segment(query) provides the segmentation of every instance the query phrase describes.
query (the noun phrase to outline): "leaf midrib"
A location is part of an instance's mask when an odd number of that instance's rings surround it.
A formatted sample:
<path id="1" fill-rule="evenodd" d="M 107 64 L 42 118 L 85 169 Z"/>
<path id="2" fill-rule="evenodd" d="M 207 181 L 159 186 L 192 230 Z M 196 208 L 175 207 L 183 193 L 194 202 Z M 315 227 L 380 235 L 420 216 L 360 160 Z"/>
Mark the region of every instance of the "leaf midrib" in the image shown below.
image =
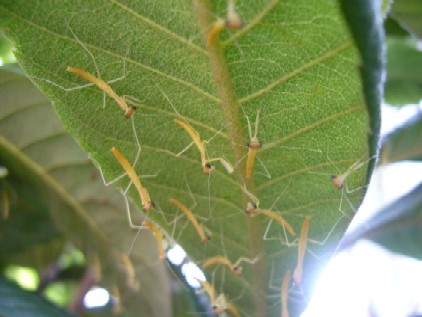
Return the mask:
<path id="1" fill-rule="evenodd" d="M 229 71 L 226 59 L 224 55 L 224 48 L 218 40 L 214 44 L 208 47 L 209 56 L 213 78 L 220 98 L 228 136 L 230 141 L 233 154 L 234 161 L 239 163 L 235 169 L 237 175 L 239 180 L 244 180 L 246 186 L 254 195 L 256 193 L 254 184 L 252 180 L 247 180 L 245 176 L 246 161 L 242 159 L 247 156 L 247 149 L 243 144 L 246 139 L 244 130 L 240 120 L 241 116 L 239 100 L 236 95 Z M 253 276 L 252 286 L 255 304 L 255 316 L 267 316 L 265 302 L 263 297 L 265 286 L 265 261 L 260 261 L 252 266 Z M 262 224 L 255 218 L 247 217 L 246 221 L 247 225 L 247 237 L 250 257 L 253 258 L 262 252 L 264 248 L 262 239 L 255 239 L 262 234 Z M 195 3 L 195 8 L 202 34 L 206 38 L 210 26 L 214 21 L 209 9 L 211 4 L 206 0 L 201 1 L 197 0 Z M 243 204 L 245 207 L 250 198 L 243 192 Z"/>

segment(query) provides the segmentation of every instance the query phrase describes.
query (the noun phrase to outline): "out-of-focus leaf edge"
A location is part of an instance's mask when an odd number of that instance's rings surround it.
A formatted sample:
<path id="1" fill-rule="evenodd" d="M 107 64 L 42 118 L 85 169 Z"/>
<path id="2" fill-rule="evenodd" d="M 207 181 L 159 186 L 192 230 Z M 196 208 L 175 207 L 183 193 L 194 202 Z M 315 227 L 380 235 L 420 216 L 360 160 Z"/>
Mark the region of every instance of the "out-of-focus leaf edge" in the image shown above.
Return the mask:
<path id="1" fill-rule="evenodd" d="M 385 164 L 392 163 L 404 160 L 409 160 L 420 161 L 422 158 L 422 148 L 420 140 L 422 137 L 422 113 L 418 113 L 417 115 L 409 119 L 401 126 L 384 137 L 381 143 L 380 164 Z"/>
<path id="2" fill-rule="evenodd" d="M 97 254 L 101 262 L 101 270 L 103 275 L 107 275 L 108 280 L 116 280 L 121 288 L 127 288 L 126 281 L 131 280 L 130 273 L 124 268 L 119 252 L 113 248 L 106 236 L 98 229 L 92 219 L 87 216 L 80 205 L 71 196 L 66 193 L 65 189 L 50 176 L 44 172 L 42 168 L 23 155 L 7 140 L 0 135 L 0 157 L 2 162 L 6 164 L 14 176 L 26 181 L 35 188 L 39 188 L 41 194 L 51 201 L 55 201 L 55 205 L 51 210 L 52 219 L 61 218 L 61 221 L 56 221 L 61 231 L 66 233 L 77 246 L 88 254 Z M 72 229 L 75 225 L 79 228 L 84 228 L 83 232 L 87 233 L 83 237 L 75 235 Z M 128 288 L 129 292 L 134 294 L 137 290 Z M 70 226 L 64 226 L 65 222 Z M 87 259 L 91 261 L 96 259 Z"/>
<path id="3" fill-rule="evenodd" d="M 56 316 L 67 317 L 74 317 L 78 316 L 67 311 L 55 306 L 41 297 L 33 293 L 24 290 L 12 282 L 0 276 L 0 316 L 16 317 L 25 315 L 29 315 L 36 317 L 52 317 Z"/>
<path id="4" fill-rule="evenodd" d="M 422 241 L 422 182 L 408 194 L 398 199 L 384 208 L 378 211 L 372 218 L 367 221 L 365 226 L 361 226 L 346 236 L 341 245 L 342 250 L 349 247 L 360 239 L 368 239 L 377 243 L 393 252 L 422 259 L 422 249 L 420 241 Z"/>
<path id="5" fill-rule="evenodd" d="M 365 99 L 370 119 L 370 131 L 368 131 L 368 139 L 370 156 L 375 158 L 378 153 L 378 146 L 380 133 L 381 115 L 380 108 L 384 82 L 383 78 L 385 54 L 385 39 L 383 25 L 383 15 L 381 11 L 382 5 L 381 1 L 355 0 L 357 1 L 340 0 L 341 8 L 359 51 L 363 63 L 359 66 L 362 80 Z M 368 184 L 377 160 L 371 159 L 368 166 L 367 179 Z"/>

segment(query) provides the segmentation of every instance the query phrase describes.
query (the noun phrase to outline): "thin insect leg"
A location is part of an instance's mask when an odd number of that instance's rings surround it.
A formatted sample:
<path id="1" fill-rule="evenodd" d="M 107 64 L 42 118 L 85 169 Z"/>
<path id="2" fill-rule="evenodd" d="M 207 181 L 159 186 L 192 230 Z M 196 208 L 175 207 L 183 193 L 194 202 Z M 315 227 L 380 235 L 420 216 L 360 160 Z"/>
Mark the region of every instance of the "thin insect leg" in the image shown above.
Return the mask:
<path id="1" fill-rule="evenodd" d="M 280 290 L 279 286 L 274 285 L 274 284 L 272 283 L 276 281 L 275 270 L 275 262 L 273 258 L 272 261 L 269 279 L 268 288 L 272 290 L 278 291 Z"/>
<path id="2" fill-rule="evenodd" d="M 164 221 L 168 226 L 172 225 L 174 222 L 175 221 L 179 220 L 177 219 L 173 219 L 169 221 L 166 216 L 166 214 L 161 208 L 159 204 L 160 203 L 156 203 L 156 208 L 155 213 L 158 213 Z M 172 216 L 174 215 L 170 215 L 170 217 Z"/>
<path id="3" fill-rule="evenodd" d="M 226 270 L 222 270 L 221 272 L 220 279 L 220 293 L 223 293 L 224 289 L 223 291 L 223 285 L 225 285 L 226 281 Z"/>
<path id="4" fill-rule="evenodd" d="M 68 27 L 70 31 L 77 41 L 79 45 L 81 45 L 84 50 L 89 54 L 94 64 L 96 71 L 97 77 L 101 79 L 101 76 L 99 68 L 97 64 L 94 56 L 92 53 L 82 42 L 73 31 L 70 26 L 69 24 Z M 123 72 L 122 76 L 119 77 L 105 82 L 109 84 L 122 80 L 126 78 L 126 62 L 125 60 L 126 56 L 123 60 Z M 105 108 L 106 102 L 106 94 L 103 90 L 103 108 Z M 126 54 L 127 55 L 129 51 L 129 49 L 128 49 Z M 88 85 L 83 85 L 86 86 Z"/>
<path id="5" fill-rule="evenodd" d="M 96 71 L 97 76 L 100 77 L 101 77 L 100 71 L 95 59 L 94 55 L 91 52 L 83 43 L 74 32 L 68 23 L 67 25 L 70 31 L 78 43 L 88 54 L 91 58 L 94 64 Z"/>
<path id="6" fill-rule="evenodd" d="M 347 194 L 353 194 L 353 193 L 368 187 L 368 185 L 361 186 L 353 189 L 349 189 L 348 186 L 347 182 L 346 184 L 345 182 L 345 190 Z"/>
<path id="7" fill-rule="evenodd" d="M 78 43 L 88 54 L 91 58 L 94 64 L 96 70 L 96 74 L 98 78 L 101 78 L 101 76 L 99 68 L 97 64 L 94 56 L 91 52 L 82 42 L 73 31 L 69 24 L 68 23 L 68 27 L 70 31 Z M 103 109 L 105 108 L 106 102 L 106 94 L 103 90 Z M 78 86 L 76 87 L 80 87 L 82 86 Z"/>
<path id="8" fill-rule="evenodd" d="M 126 52 L 125 57 L 123 59 L 123 71 L 121 76 L 111 80 L 107 81 L 108 84 L 114 83 L 118 81 L 122 80 L 126 78 L 126 60 L 127 56 L 129 53 L 129 47 Z"/>
<path id="9" fill-rule="evenodd" d="M 258 110 L 257 113 L 255 121 L 255 125 L 254 127 L 255 129 L 254 134 L 252 138 L 256 138 L 255 139 L 257 138 L 259 123 L 260 119 L 259 121 L 260 110 Z"/>
<path id="10" fill-rule="evenodd" d="M 351 218 L 351 216 L 347 214 L 343 211 L 343 196 L 345 201 L 346 201 L 353 212 L 354 214 L 357 211 L 355 206 L 354 206 L 349 198 L 345 192 L 344 187 L 341 191 L 341 197 L 340 202 L 339 209 L 338 209 L 341 214 L 346 217 Z"/>
<path id="11" fill-rule="evenodd" d="M 171 204 L 172 204 L 181 210 L 192 225 L 200 238 L 202 243 L 208 243 L 208 242 L 211 238 L 211 236 L 208 231 L 203 224 L 200 224 L 197 219 L 193 212 L 182 203 L 178 200 L 174 198 L 170 199 Z"/>
<path id="12" fill-rule="evenodd" d="M 282 225 L 281 227 L 283 231 L 284 238 L 284 242 L 283 240 L 280 236 L 276 237 L 268 237 L 270 229 L 271 226 L 274 220 L 272 219 L 271 219 L 266 228 L 263 238 L 264 241 L 272 241 L 274 240 L 279 241 L 282 246 L 285 246 L 290 247 L 294 246 L 297 240 L 297 238 L 290 242 L 285 228 Z"/>
<path id="13" fill-rule="evenodd" d="M 259 206 L 260 204 L 260 202 L 258 198 L 249 191 L 246 187 L 246 183 L 243 182 L 242 186 L 241 184 L 241 188 L 244 194 L 246 194 L 252 201 L 256 206 Z"/>
<path id="14" fill-rule="evenodd" d="M 208 184 L 208 210 L 209 212 L 208 219 L 211 219 L 213 226 L 214 224 L 214 220 L 212 215 L 211 206 L 211 173 L 210 175 L 209 173 L 207 182 Z"/>
<path id="15" fill-rule="evenodd" d="M 282 226 L 284 237 L 287 245 L 288 247 L 290 243 L 289 242 L 287 232 L 285 226 L 284 225 Z"/>
<path id="16" fill-rule="evenodd" d="M 343 216 L 347 216 L 342 209 L 342 205 L 344 193 L 344 189 L 341 190 L 341 194 L 340 201 L 338 210 Z"/>
<path id="17" fill-rule="evenodd" d="M 125 190 L 126 191 L 122 191 L 122 194 L 124 198 L 127 216 L 129 223 L 131 229 L 137 229 L 137 233 L 136 234 L 132 240 L 130 247 L 127 254 L 128 257 L 131 253 L 133 249 L 135 243 L 139 235 L 141 230 L 143 229 L 143 225 L 144 223 L 147 219 L 147 217 L 144 218 L 142 224 L 138 226 L 133 224 L 131 217 L 130 205 L 128 200 L 126 196 L 127 192 L 129 189 L 131 184 L 129 184 Z"/>
<path id="18" fill-rule="evenodd" d="M 127 256 L 131 256 L 130 255 L 132 251 L 136 241 L 142 229 L 141 226 L 137 231 L 133 239 L 132 240 L 130 247 L 128 251 Z"/>
<path id="19" fill-rule="evenodd" d="M 176 230 L 176 227 L 178 219 L 179 213 L 179 209 L 177 209 L 175 217 L 172 222 L 173 222 L 173 224 L 171 233 L 171 237 L 172 241 L 174 239 L 174 235 Z"/>
<path id="20" fill-rule="evenodd" d="M 245 287 L 242 287 L 242 289 L 240 293 L 235 297 L 231 299 L 230 298 L 230 302 L 234 302 L 239 300 L 244 296 L 245 292 Z"/>
<path id="21" fill-rule="evenodd" d="M 209 214 L 208 218 L 197 215 L 196 217 L 202 221 L 207 221 L 211 219 L 212 219 L 211 209 L 210 182 L 210 175 L 208 175 L 208 202 Z M 193 202 L 193 205 L 190 206 L 189 209 L 192 210 L 197 206 L 197 202 L 187 180 L 186 175 L 185 176 L 185 181 L 187 189 L 191 198 Z"/>
<path id="22" fill-rule="evenodd" d="M 139 159 L 141 151 L 141 145 L 139 141 L 134 122 L 134 117 L 131 117 L 131 121 L 133 136 L 136 144 L 138 148 L 135 158 L 134 162 L 133 162 L 132 166 L 135 167 Z M 106 180 L 103 173 L 101 166 L 97 163 L 98 168 L 100 172 L 101 177 L 105 186 L 108 186 L 115 183 L 120 180 L 127 175 L 126 171 L 114 179 L 108 182 Z M 154 175 L 145 175 L 141 177 L 143 178 L 155 177 L 159 174 L 158 173 Z M 133 183 L 130 181 L 129 186 Z"/>
<path id="23" fill-rule="evenodd" d="M 241 158 L 233 165 L 233 169 L 237 169 L 236 168 L 240 163 L 241 162 L 249 155 L 247 154 L 246 154 Z"/>
<path id="24" fill-rule="evenodd" d="M 131 229 L 138 229 L 142 228 L 144 222 L 145 222 L 147 218 L 146 216 L 143 220 L 141 225 L 134 225 L 132 221 L 131 215 L 130 206 L 129 202 L 126 196 L 131 184 L 129 184 L 123 192 L 122 190 L 122 194 L 125 200 L 125 203 L 127 215 L 129 223 Z"/>
<path id="25" fill-rule="evenodd" d="M 286 243 L 288 243 L 288 239 L 286 234 L 287 230 L 293 237 L 295 234 L 294 230 L 291 226 L 277 211 L 274 211 L 274 207 L 277 203 L 278 201 L 285 192 L 287 190 L 287 186 L 284 191 L 282 191 L 274 201 L 270 208 L 271 209 L 262 209 L 258 207 L 249 211 L 248 209 L 247 212 L 248 214 L 255 215 L 263 214 L 269 218 L 274 220 L 282 226 L 285 236 L 286 240 Z M 271 222 L 267 225 L 269 226 L 273 223 Z M 266 233 L 268 232 L 269 228 L 267 227 Z M 264 236 L 265 238 L 265 233 Z"/>
<path id="26" fill-rule="evenodd" d="M 264 169 L 265 173 L 259 172 L 257 173 L 260 174 L 264 176 L 269 179 L 272 179 L 272 177 L 270 173 L 264 164 L 262 160 L 258 157 L 256 157 L 256 158 L 262 167 Z"/>
<path id="27" fill-rule="evenodd" d="M 250 120 L 248 116 L 246 116 L 247 123 L 248 129 L 248 133 L 250 141 L 252 138 L 252 131 L 251 124 Z"/>
<path id="28" fill-rule="evenodd" d="M 276 241 L 280 240 L 280 237 L 274 238 L 270 238 L 268 237 L 269 231 L 270 228 L 272 223 L 275 220 L 271 219 L 270 220 L 267 226 L 263 236 L 263 240 L 265 241 L 278 240 Z"/>
<path id="29" fill-rule="evenodd" d="M 309 238 L 308 239 L 309 244 L 307 246 L 307 251 L 316 258 L 319 258 L 318 255 L 313 252 L 309 245 L 310 244 L 321 245 L 321 246 L 325 245 L 328 240 L 331 236 L 337 226 L 344 217 L 345 216 L 341 216 L 335 223 L 331 229 L 322 241 L 320 241 Z"/>
<path id="30" fill-rule="evenodd" d="M 126 209 L 130 227 L 133 229 L 138 229 L 132 241 L 128 253 L 128 257 L 133 249 L 135 243 L 142 229 L 149 229 L 157 240 L 159 252 L 160 252 L 160 257 L 162 260 L 165 259 L 165 252 L 162 245 L 164 238 L 164 236 L 161 229 L 157 228 L 154 224 L 149 222 L 147 215 L 143 220 L 141 225 L 134 225 L 131 218 L 130 204 L 126 196 L 127 192 L 130 187 L 130 185 L 126 187 L 125 191 L 122 191 L 122 194 L 125 200 Z"/>
<path id="31" fill-rule="evenodd" d="M 176 114 L 181 118 L 182 118 L 182 115 L 178 112 L 176 108 L 169 98 L 165 93 L 160 87 L 158 84 L 156 85 L 157 87 L 164 96 L 171 106 Z"/>
<path id="32" fill-rule="evenodd" d="M 126 62 L 124 57 L 123 62 L 123 75 L 114 79 L 105 82 L 108 84 L 114 83 L 118 81 L 122 80 L 126 78 Z M 106 103 L 106 94 L 107 93 L 103 92 L 103 109 L 105 109 Z M 124 100 L 125 100 L 124 96 L 123 99 Z"/>
<path id="33" fill-rule="evenodd" d="M 354 213 L 358 212 L 357 211 L 356 207 L 353 205 L 351 201 L 345 193 L 344 197 L 347 202 L 352 210 L 353 210 Z"/>
<path id="34" fill-rule="evenodd" d="M 223 129 L 223 128 L 224 127 L 220 128 L 220 130 L 215 133 L 212 137 L 207 140 L 203 141 L 207 144 L 209 143 L 221 133 Z"/>
<path id="35" fill-rule="evenodd" d="M 275 205 L 276 205 L 282 196 L 287 190 L 287 186 L 277 197 L 274 201 L 273 203 L 270 207 L 271 210 L 273 210 Z"/>
<path id="36" fill-rule="evenodd" d="M 179 157 L 184 153 L 196 143 L 193 141 L 191 143 L 178 153 L 177 152 L 176 157 Z"/>
<path id="37" fill-rule="evenodd" d="M 97 163 L 96 164 L 98 168 L 103 182 L 105 186 L 108 186 L 115 183 L 120 180 L 128 174 L 126 172 L 120 175 L 114 179 L 108 182 L 107 181 L 104 176 L 101 166 Z M 132 183 L 132 181 L 130 181 L 130 186 Z M 96 161 L 93 159 L 92 159 L 92 160 Z"/>
<path id="38" fill-rule="evenodd" d="M 252 259 L 244 257 L 240 257 L 233 265 L 234 267 L 238 266 L 242 263 L 245 262 L 250 264 L 253 265 L 261 259 L 264 253 L 262 250 L 256 257 Z"/>
<path id="39" fill-rule="evenodd" d="M 190 223 L 188 219 L 187 218 L 181 228 L 181 230 L 179 230 L 179 233 L 177 237 L 177 241 L 180 241 L 183 231 L 187 228 Z"/>
<path id="40" fill-rule="evenodd" d="M 134 118 L 132 115 L 131 120 L 132 127 L 133 135 L 135 142 L 138 148 L 135 158 L 134 162 L 133 162 L 132 166 L 135 167 L 137 163 L 140 156 L 141 150 L 141 145 L 139 141 L 134 122 Z"/>
<path id="41" fill-rule="evenodd" d="M 190 187 L 186 177 L 186 173 L 185 176 L 185 180 L 186 186 L 188 190 L 189 194 L 191 198 L 194 203 L 190 208 L 191 210 L 195 208 L 197 206 L 197 202 Z"/>
<path id="42" fill-rule="evenodd" d="M 92 83 L 88 83 L 81 85 L 76 86 L 68 88 L 65 87 L 56 83 L 51 80 L 48 79 L 35 76 L 28 76 L 29 78 L 39 80 L 45 82 L 54 86 L 62 90 L 67 92 L 75 90 L 79 90 L 84 88 L 94 86 L 94 84 Z"/>

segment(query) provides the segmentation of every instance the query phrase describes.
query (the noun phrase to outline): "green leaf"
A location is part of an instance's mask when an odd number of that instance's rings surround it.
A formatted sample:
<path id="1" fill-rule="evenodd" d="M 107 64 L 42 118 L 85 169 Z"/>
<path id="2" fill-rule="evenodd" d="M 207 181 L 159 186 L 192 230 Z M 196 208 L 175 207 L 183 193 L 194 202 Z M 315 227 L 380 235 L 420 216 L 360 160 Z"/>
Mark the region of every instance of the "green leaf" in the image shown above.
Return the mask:
<path id="1" fill-rule="evenodd" d="M 10 281 L 0 276 L 0 315 L 10 317 L 21 317 L 25 316 L 40 317 L 75 317 L 76 315 L 72 314 L 65 310 L 59 308 L 55 306 L 39 296 L 31 292 L 26 291 Z"/>
<path id="2" fill-rule="evenodd" d="M 0 31 L 0 65 L 8 63 L 12 63 L 16 61 L 12 53 L 12 48 L 13 46 L 11 42 L 5 38 L 5 37 Z"/>
<path id="3" fill-rule="evenodd" d="M 360 239 L 369 239 L 379 244 L 393 252 L 417 258 L 422 260 L 422 250 L 421 246 L 422 236 L 422 182 L 408 194 L 380 210 L 370 219 L 365 222 L 365 226 L 360 227 L 346 236 L 346 240 L 342 241 L 341 247 L 344 248 L 349 246 Z"/>
<path id="4" fill-rule="evenodd" d="M 303 290 L 308 295 L 317 269 L 329 258 L 361 199 L 362 190 L 347 195 L 354 207 L 342 203 L 345 192 L 331 187 L 330 175 L 345 171 L 360 159 L 364 164 L 375 152 L 379 127 L 380 40 L 378 24 L 373 28 L 374 11 L 362 2 L 362 12 L 368 12 L 362 26 L 375 32 L 360 35 L 375 42 L 371 56 L 363 54 L 363 67 L 371 76 L 362 86 L 359 75 L 359 55 L 336 1 L 315 2 L 306 0 L 236 2 L 236 9 L 246 24 L 238 31 L 224 30 L 214 44 L 207 48 L 206 37 L 217 16 L 226 17 L 226 0 L 211 4 L 207 1 L 161 1 L 159 6 L 156 1 L 64 1 L 58 7 L 54 1 L 38 1 L 35 9 L 24 1 L 1 1 L 0 20 L 16 43 L 19 62 L 44 93 L 54 101 L 54 106 L 66 127 L 78 142 L 101 167 L 107 179 L 112 180 L 124 171 L 109 150 L 115 145 L 132 163 L 138 150 L 132 131 L 131 120 L 125 119 L 120 108 L 107 96 L 104 109 L 102 92 L 95 87 L 66 91 L 59 87 L 73 87 L 87 82 L 65 71 L 67 66 L 81 68 L 107 81 L 118 78 L 126 66 L 125 77 L 111 86 L 119 95 L 130 95 L 142 100 L 133 119 L 142 149 L 136 173 L 158 176 L 141 180 L 158 207 L 147 215 L 159 224 L 187 250 L 190 258 L 199 264 L 211 256 L 225 255 L 234 262 L 241 257 L 262 257 L 253 266 L 245 262 L 243 276 L 239 278 L 221 268 L 206 270 L 207 279 L 230 299 L 238 298 L 235 303 L 244 314 L 260 316 L 280 316 L 279 287 L 286 270 L 295 268 L 297 249 L 294 237 L 286 237 L 285 230 L 262 215 L 251 218 L 243 212 L 251 198 L 242 191 L 243 184 L 260 199 L 260 207 L 278 212 L 299 232 L 305 215 L 311 216 L 310 238 L 324 243 L 309 243 L 309 248 L 317 257 L 307 254 L 305 260 Z M 223 157 L 236 166 L 231 175 L 217 161 L 210 177 L 203 175 L 198 150 L 195 146 L 178 155 L 192 140 L 186 132 L 174 122 L 175 117 L 189 123 L 207 143 L 208 158 Z M 245 179 L 248 134 L 246 115 L 253 121 L 260 111 L 258 138 L 265 145 L 257 154 L 252 180 Z M 173 197 L 192 207 L 194 213 L 212 232 L 212 240 L 206 245 L 202 244 L 193 227 L 168 200 Z M 347 178 L 348 188 L 358 188 L 366 185 L 371 169 L 365 164 Z M 305 305 L 305 300 L 291 306 L 292 316 L 298 315 Z M 128 194 L 141 207 L 139 196 L 132 187 Z M 125 178 L 118 183 L 124 189 L 129 181 Z M 360 17 L 350 15 L 351 22 Z M 368 141 L 367 131 L 372 132 Z"/>
<path id="5" fill-rule="evenodd" d="M 385 31 L 387 37 L 398 37 L 402 38 L 409 37 L 410 34 L 404 29 L 401 26 L 398 22 L 389 15 L 385 21 L 384 24 Z"/>
<path id="6" fill-rule="evenodd" d="M 158 264 L 159 260 L 154 239 L 149 233 L 143 233 L 138 237 L 149 244 L 140 248 L 138 239 L 131 254 L 137 281 L 149 291 L 131 289 L 127 284 L 129 273 L 120 260 L 120 254 L 127 254 L 135 234 L 128 229 L 123 197 L 113 189 L 105 187 L 98 172 L 86 155 L 66 132 L 52 109 L 49 101 L 22 74 L 0 69 L 0 95 L 2 99 L 0 110 L 0 164 L 7 167 L 9 174 L 6 179 L 15 193 L 16 199 L 11 201 L 10 218 L 0 221 L 0 249 L 3 261 L 11 261 L 28 249 L 36 249 L 43 243 L 50 251 L 47 257 L 51 261 L 54 254 L 56 258 L 58 253 L 52 252 L 51 242 L 58 238 L 57 228 L 52 225 L 48 212 L 63 235 L 85 253 L 88 262 L 99 263 L 102 269 L 104 283 L 109 287 L 118 286 L 123 296 L 130 296 L 137 299 L 124 306 L 132 312 L 143 312 L 150 316 L 166 316 L 170 314 L 168 305 L 159 305 L 169 300 L 168 279 L 164 266 Z M 33 255 L 32 263 L 26 263 L 39 268 L 39 259 Z M 43 260 L 44 266 L 50 262 Z M 41 250 L 38 255 L 46 253 Z"/>
<path id="7" fill-rule="evenodd" d="M 382 79 L 384 70 L 383 66 L 384 62 L 384 36 L 382 23 L 383 19 L 382 15 L 379 11 L 381 5 L 386 2 L 360 0 L 352 2 L 345 0 L 341 0 L 341 6 L 352 33 L 354 37 L 362 59 L 362 65 L 360 65 L 360 72 L 363 85 L 364 96 L 369 114 L 370 124 L 371 129 L 368 136 L 369 146 L 371 153 L 375 153 L 378 146 L 378 137 L 381 123 L 380 116 L 380 110 L 381 98 L 383 95 L 383 83 Z M 368 169 L 368 179 L 376 162 L 372 160 Z"/>
<path id="8" fill-rule="evenodd" d="M 9 209 L 8 214 L 3 215 L 0 224 L 0 253 L 2 263 L 15 262 L 18 255 L 20 259 L 19 263 L 32 266 L 47 265 L 56 258 L 60 249 L 55 252 L 50 252 L 48 257 L 41 261 L 32 254 L 27 256 L 28 262 L 22 259 L 22 253 L 30 253 L 32 249 L 42 245 L 47 245 L 51 247 L 50 242 L 61 237 L 48 212 L 48 208 L 37 192 L 29 186 L 26 180 L 15 177 L 7 164 L 2 159 L 1 162 L 7 166 L 8 174 L 1 182 L 2 208 Z M 40 94 L 24 76 L 2 68 L 0 75 L 0 94 L 3 100 L 0 111 L 0 132 L 2 138 L 8 135 L 15 139 L 11 142 L 22 143 L 30 140 L 25 136 L 25 130 L 16 125 L 16 112 L 13 107 L 34 104 L 40 107 L 50 107 L 48 100 Z M 27 98 L 17 99 L 23 92 L 28 92 Z M 27 129 L 29 135 L 33 133 L 32 129 Z M 27 99 L 23 104 L 22 99 Z M 51 112 L 52 117 L 55 114 Z"/>
<path id="9" fill-rule="evenodd" d="M 380 159 L 380 163 L 384 164 L 406 160 L 416 160 L 418 161 L 422 159 L 422 114 L 420 113 L 406 122 L 400 127 L 392 132 L 384 138 L 381 150 Z"/>
<path id="10" fill-rule="evenodd" d="M 422 38 L 422 7 L 419 0 L 396 0 L 393 4 L 391 12 L 391 16 L 397 20 L 403 27 L 418 38 Z"/>
<path id="11" fill-rule="evenodd" d="M 418 103 L 422 98 L 422 83 L 420 75 L 422 71 L 422 53 L 417 47 L 417 42 L 413 40 L 398 38 L 389 38 L 387 42 L 387 79 L 385 89 L 385 100 L 391 104 L 401 104 Z"/>

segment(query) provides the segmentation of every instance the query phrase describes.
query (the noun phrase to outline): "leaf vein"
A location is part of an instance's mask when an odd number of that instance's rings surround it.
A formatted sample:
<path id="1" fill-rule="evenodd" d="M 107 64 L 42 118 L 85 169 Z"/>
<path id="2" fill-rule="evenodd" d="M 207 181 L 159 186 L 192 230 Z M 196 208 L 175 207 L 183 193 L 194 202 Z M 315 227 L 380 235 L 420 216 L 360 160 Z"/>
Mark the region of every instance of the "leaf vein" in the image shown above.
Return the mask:
<path id="1" fill-rule="evenodd" d="M 240 104 L 244 103 L 263 95 L 272 91 L 276 87 L 284 83 L 295 76 L 308 69 L 334 56 L 340 52 L 351 47 L 353 43 L 352 40 L 348 40 L 343 43 L 335 48 L 327 52 L 321 56 L 297 68 L 291 72 L 282 77 L 263 88 L 249 95 L 239 99 Z"/>
<path id="2" fill-rule="evenodd" d="M 269 144 L 260 150 L 262 152 L 270 149 L 281 144 L 286 142 L 291 139 L 295 137 L 312 129 L 322 125 L 328 122 L 335 120 L 340 117 L 347 115 L 351 113 L 356 112 L 362 109 L 362 105 L 357 105 L 359 106 L 354 106 L 349 108 L 345 110 L 326 117 L 311 124 L 301 128 L 286 136 L 280 139 L 279 140 Z"/>
<path id="3" fill-rule="evenodd" d="M 108 0 L 112 3 L 113 3 L 129 13 L 137 18 L 146 24 L 158 30 L 180 42 L 192 48 L 201 53 L 205 56 L 207 56 L 207 54 L 206 50 L 201 47 L 194 44 L 192 42 L 185 38 L 175 33 L 155 22 L 143 16 L 137 12 L 125 5 L 116 0 Z"/>

